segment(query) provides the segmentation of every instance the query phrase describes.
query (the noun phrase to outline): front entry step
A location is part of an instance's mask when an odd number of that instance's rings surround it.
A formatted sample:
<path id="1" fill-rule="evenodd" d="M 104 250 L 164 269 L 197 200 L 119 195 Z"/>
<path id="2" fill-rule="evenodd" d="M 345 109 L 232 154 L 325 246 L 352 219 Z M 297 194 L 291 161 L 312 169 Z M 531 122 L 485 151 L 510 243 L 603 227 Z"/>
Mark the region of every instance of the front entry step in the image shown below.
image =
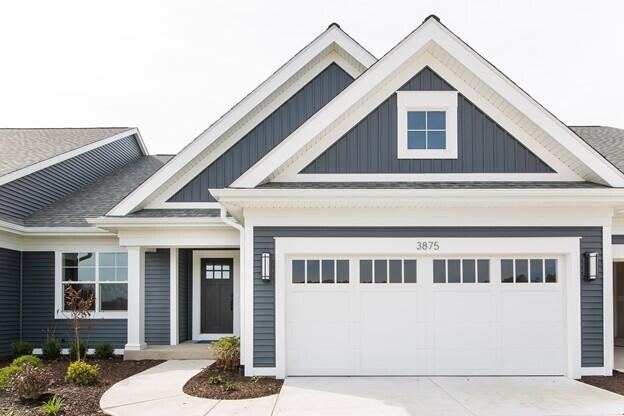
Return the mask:
<path id="1" fill-rule="evenodd" d="M 169 345 L 150 345 L 145 349 L 138 351 L 124 351 L 124 360 L 214 360 L 214 355 L 208 344 L 204 343 L 193 343 L 187 342 L 175 346 Z"/>

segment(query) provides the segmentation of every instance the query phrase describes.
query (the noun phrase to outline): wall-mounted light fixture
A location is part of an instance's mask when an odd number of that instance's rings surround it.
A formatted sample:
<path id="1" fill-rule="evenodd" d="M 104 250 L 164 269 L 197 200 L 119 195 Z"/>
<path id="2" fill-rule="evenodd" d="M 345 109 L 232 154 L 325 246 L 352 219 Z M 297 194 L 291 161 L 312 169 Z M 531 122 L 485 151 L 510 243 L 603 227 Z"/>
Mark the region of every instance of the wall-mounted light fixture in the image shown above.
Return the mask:
<path id="1" fill-rule="evenodd" d="M 261 266 L 261 277 L 263 281 L 269 281 L 270 279 L 270 254 L 265 252 L 261 254 L 261 258 L 262 262 Z"/>
<path id="2" fill-rule="evenodd" d="M 586 280 L 594 280 L 597 278 L 598 264 L 598 253 L 593 252 L 585 253 L 586 259 Z"/>

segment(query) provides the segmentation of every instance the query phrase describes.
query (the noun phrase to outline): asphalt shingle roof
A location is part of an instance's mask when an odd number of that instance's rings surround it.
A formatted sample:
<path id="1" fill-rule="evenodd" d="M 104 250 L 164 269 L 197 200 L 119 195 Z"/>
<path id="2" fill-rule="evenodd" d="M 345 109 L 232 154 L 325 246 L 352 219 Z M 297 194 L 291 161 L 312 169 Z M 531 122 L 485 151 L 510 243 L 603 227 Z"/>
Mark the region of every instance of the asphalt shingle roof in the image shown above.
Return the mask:
<path id="1" fill-rule="evenodd" d="M 107 138 L 132 129 L 125 127 L 118 128 L 0 128 L 0 176 L 7 174 L 34 164 Z"/>
<path id="2" fill-rule="evenodd" d="M 160 168 L 164 165 L 164 157 L 148 156 L 143 156 L 130 163 L 117 171 L 71 194 L 66 197 L 39 210 L 23 220 L 23 225 L 35 227 L 85 227 L 91 225 L 86 222 L 85 218 L 98 217 L 104 215 L 113 207 Z"/>
<path id="3" fill-rule="evenodd" d="M 570 126 L 570 128 L 605 158 L 621 171 L 624 172 L 624 129 L 602 126 Z"/>

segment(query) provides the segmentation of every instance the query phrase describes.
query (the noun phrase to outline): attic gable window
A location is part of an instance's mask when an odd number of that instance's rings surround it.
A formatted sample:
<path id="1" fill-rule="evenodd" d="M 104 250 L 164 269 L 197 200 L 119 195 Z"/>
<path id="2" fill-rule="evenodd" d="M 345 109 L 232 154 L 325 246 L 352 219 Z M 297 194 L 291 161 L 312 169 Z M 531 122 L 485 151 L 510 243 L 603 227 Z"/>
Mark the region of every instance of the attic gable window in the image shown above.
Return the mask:
<path id="1" fill-rule="evenodd" d="M 398 134 L 397 141 L 398 158 L 403 159 L 457 159 L 457 93 L 453 91 L 397 91 Z"/>

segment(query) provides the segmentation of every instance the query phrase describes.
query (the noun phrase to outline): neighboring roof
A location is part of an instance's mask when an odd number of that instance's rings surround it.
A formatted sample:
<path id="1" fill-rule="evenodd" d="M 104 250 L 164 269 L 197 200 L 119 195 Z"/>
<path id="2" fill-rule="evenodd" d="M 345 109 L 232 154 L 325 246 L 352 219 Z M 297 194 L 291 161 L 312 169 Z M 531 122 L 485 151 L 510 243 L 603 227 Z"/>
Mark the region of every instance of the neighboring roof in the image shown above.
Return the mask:
<path id="1" fill-rule="evenodd" d="M 88 145 L 124 132 L 130 132 L 133 128 L 121 127 L 112 128 L 0 128 L 0 176 L 4 175 Z"/>
<path id="2" fill-rule="evenodd" d="M 87 227 L 91 225 L 86 222 L 85 218 L 102 216 L 116 204 L 165 164 L 164 157 L 143 156 L 130 163 L 117 171 L 94 182 L 60 200 L 41 209 L 23 220 L 22 225 L 29 227 Z"/>
<path id="3" fill-rule="evenodd" d="M 522 181 L 512 182 L 507 181 L 495 182 L 471 182 L 468 181 L 464 182 L 270 182 L 259 186 L 256 188 L 271 189 L 553 189 L 576 188 L 609 188 L 603 185 L 590 182 L 553 182 Z"/>
<path id="4" fill-rule="evenodd" d="M 220 209 L 197 209 L 144 209 L 129 214 L 125 216 L 117 217 L 112 216 L 112 218 L 169 218 L 184 217 L 186 218 L 191 217 L 220 217 Z"/>
<path id="5" fill-rule="evenodd" d="M 624 172 L 624 129 L 604 126 L 570 126 L 570 128 L 605 158 L 621 171 Z"/>

